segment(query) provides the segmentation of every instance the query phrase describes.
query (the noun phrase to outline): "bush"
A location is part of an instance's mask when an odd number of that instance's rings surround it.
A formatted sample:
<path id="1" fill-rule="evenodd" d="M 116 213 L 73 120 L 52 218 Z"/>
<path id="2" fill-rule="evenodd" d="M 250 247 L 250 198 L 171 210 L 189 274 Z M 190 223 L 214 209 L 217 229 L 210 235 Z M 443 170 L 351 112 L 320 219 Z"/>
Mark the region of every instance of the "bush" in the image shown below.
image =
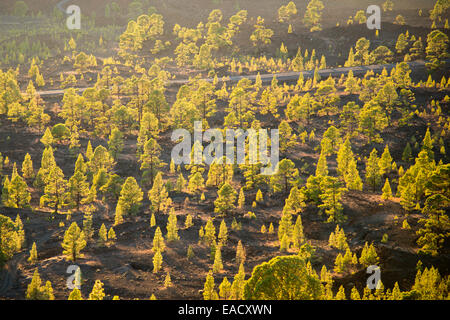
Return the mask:
<path id="1" fill-rule="evenodd" d="M 56 124 L 51 130 L 52 135 L 54 139 L 58 142 L 63 141 L 61 140 L 69 139 L 71 134 L 70 131 L 64 124 L 60 123 L 61 124 Z"/>

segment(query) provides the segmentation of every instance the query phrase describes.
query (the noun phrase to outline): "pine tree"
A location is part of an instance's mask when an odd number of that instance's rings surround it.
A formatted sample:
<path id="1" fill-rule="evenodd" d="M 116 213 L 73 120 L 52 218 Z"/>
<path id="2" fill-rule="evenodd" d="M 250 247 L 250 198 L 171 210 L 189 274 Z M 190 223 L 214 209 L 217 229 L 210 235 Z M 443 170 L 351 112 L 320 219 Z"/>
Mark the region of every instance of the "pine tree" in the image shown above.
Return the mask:
<path id="1" fill-rule="evenodd" d="M 59 209 L 65 206 L 67 202 L 67 182 L 64 178 L 64 175 L 61 169 L 55 164 L 54 166 L 50 168 L 46 176 L 44 176 L 45 181 L 46 185 L 44 189 L 45 194 L 41 197 L 40 202 L 41 206 L 47 205 L 54 208 L 54 214 L 56 215 Z"/>
<path id="2" fill-rule="evenodd" d="M 46 148 L 52 146 L 54 142 L 54 139 L 52 134 L 50 128 L 47 128 L 44 133 L 44 134 L 40 140 L 44 145 Z"/>
<path id="3" fill-rule="evenodd" d="M 94 150 L 92 157 L 89 161 L 89 165 L 90 174 L 92 175 L 96 175 L 100 170 L 104 170 L 105 172 L 109 172 L 112 168 L 114 165 L 114 160 L 111 156 L 107 149 L 103 146 L 99 144 Z"/>
<path id="4" fill-rule="evenodd" d="M 142 119 L 140 123 L 139 131 L 137 141 L 138 155 L 142 154 L 143 149 L 145 144 L 150 138 L 157 139 L 159 134 L 160 128 L 159 129 L 160 124 L 156 116 L 151 112 L 144 112 Z"/>
<path id="5" fill-rule="evenodd" d="M 243 188 L 241 188 L 239 193 L 238 202 L 238 208 L 241 209 L 242 209 L 245 204 L 245 197 Z"/>
<path id="6" fill-rule="evenodd" d="M 102 224 L 99 230 L 98 235 L 99 238 L 98 241 L 99 246 L 105 246 L 108 239 L 107 238 L 107 230 L 104 224 Z"/>
<path id="7" fill-rule="evenodd" d="M 296 221 L 295 226 L 294 224 L 292 238 L 293 248 L 296 250 L 300 249 L 301 246 L 305 240 L 305 238 L 303 230 L 303 226 L 302 222 L 301 215 L 298 215 Z"/>
<path id="8" fill-rule="evenodd" d="M 221 246 L 226 246 L 228 237 L 228 232 L 225 220 L 222 220 L 221 225 L 220 223 L 218 238 L 220 247 Z"/>
<path id="9" fill-rule="evenodd" d="M 344 84 L 345 88 L 345 91 L 351 94 L 354 94 L 358 92 L 359 90 L 358 79 L 354 77 L 352 70 L 350 70 L 348 74 Z"/>
<path id="10" fill-rule="evenodd" d="M 189 213 L 186 217 L 185 222 L 185 228 L 187 229 L 193 226 L 192 217 L 191 213 L 190 215 Z"/>
<path id="11" fill-rule="evenodd" d="M 212 219 L 208 219 L 204 229 L 204 236 L 205 242 L 207 245 L 211 245 L 216 239 L 216 233 L 214 225 Z"/>
<path id="12" fill-rule="evenodd" d="M 79 212 L 81 204 L 86 203 L 89 192 L 89 183 L 87 182 L 87 178 L 85 174 L 85 166 L 83 157 L 80 153 L 76 162 L 74 174 L 69 180 L 68 186 L 69 188 L 69 196 L 71 205 L 75 207 Z"/>
<path id="13" fill-rule="evenodd" d="M 100 190 L 105 190 L 104 188 L 106 184 L 108 181 L 108 174 L 106 169 L 102 168 L 98 169 L 100 170 L 97 170 L 93 177 L 92 182 L 93 180 L 88 196 L 86 200 L 87 202 L 91 202 L 96 201 L 98 193 L 102 191 Z"/>
<path id="14" fill-rule="evenodd" d="M 322 202 L 318 207 L 325 210 L 325 212 L 328 216 L 328 222 L 334 221 L 339 222 L 344 221 L 346 218 L 342 213 L 343 210 L 341 202 L 342 195 L 347 189 L 343 187 L 341 182 L 337 178 L 326 176 L 321 184 L 321 188 L 324 192 L 319 196 Z"/>
<path id="15" fill-rule="evenodd" d="M 7 198 L 6 202 L 4 202 L 5 206 L 16 208 L 25 208 L 30 206 L 31 195 L 29 191 L 28 192 L 28 187 L 26 183 L 23 178 L 16 173 L 8 185 Z"/>
<path id="16" fill-rule="evenodd" d="M 35 264 L 38 260 L 37 253 L 36 244 L 37 243 L 33 242 L 32 249 L 30 251 L 30 257 L 28 258 L 28 262 L 31 264 Z"/>
<path id="17" fill-rule="evenodd" d="M 111 155 L 114 160 L 116 160 L 118 156 L 118 155 L 123 149 L 124 142 L 123 141 L 123 134 L 119 129 L 115 128 L 111 131 L 108 142 L 108 148 Z"/>
<path id="18" fill-rule="evenodd" d="M 388 199 L 392 198 L 392 193 L 388 178 L 387 177 L 384 185 L 382 189 L 382 193 L 383 191 L 381 198 L 384 200 L 390 200 Z"/>
<path id="19" fill-rule="evenodd" d="M 44 287 L 42 289 L 43 300 L 55 300 L 54 294 L 53 293 L 53 289 L 50 281 L 46 281 L 46 283 Z"/>
<path id="20" fill-rule="evenodd" d="M 328 175 L 328 169 L 326 157 L 325 153 L 321 152 L 317 164 L 315 173 L 316 177 L 322 176 L 324 177 Z"/>
<path id="21" fill-rule="evenodd" d="M 174 174 L 175 172 L 175 165 L 173 160 L 172 158 L 169 166 L 169 170 L 170 174 Z"/>
<path id="22" fill-rule="evenodd" d="M 415 187 L 414 183 L 408 183 L 405 187 L 401 188 L 401 184 L 400 182 L 398 189 L 400 193 L 401 198 L 400 203 L 405 210 L 409 211 L 413 211 L 416 206 L 416 200 Z"/>
<path id="23" fill-rule="evenodd" d="M 226 276 L 223 280 L 222 282 L 219 286 L 219 296 L 221 300 L 229 300 L 231 295 L 231 285 Z"/>
<path id="24" fill-rule="evenodd" d="M 349 189 L 362 191 L 363 185 L 363 183 L 361 179 L 357 168 L 357 164 L 355 159 L 351 159 L 348 165 L 347 172 L 347 173 L 344 177 L 344 179 L 346 183 L 346 187 Z"/>
<path id="25" fill-rule="evenodd" d="M 351 67 L 356 65 L 355 61 L 355 57 L 353 47 L 351 47 L 349 53 L 347 60 L 344 65 L 346 67 Z"/>
<path id="26" fill-rule="evenodd" d="M 201 173 L 199 172 L 197 172 L 191 176 L 189 180 L 188 186 L 188 190 L 193 193 L 195 194 L 201 189 L 204 187 L 204 179 Z"/>
<path id="27" fill-rule="evenodd" d="M 349 164 L 351 160 L 354 156 L 352 151 L 351 148 L 349 137 L 347 137 L 345 141 L 341 146 L 339 149 L 337 156 L 337 165 L 338 163 L 337 169 L 338 173 L 343 177 L 347 174 L 349 166 Z"/>
<path id="28" fill-rule="evenodd" d="M 303 22 L 304 23 L 306 27 L 310 29 L 310 32 L 318 31 L 322 30 L 322 27 L 320 22 L 321 20 L 322 15 L 322 11 L 324 8 L 322 1 L 318 0 L 312 0 L 307 4 L 307 9 L 304 15 Z"/>
<path id="29" fill-rule="evenodd" d="M 445 60 L 447 56 L 448 46 L 448 36 L 440 30 L 434 30 L 428 34 L 427 39 L 426 55 L 427 61 L 431 61 L 425 65 L 427 65 L 428 70 L 432 71 L 443 68 L 445 64 Z"/>
<path id="30" fill-rule="evenodd" d="M 213 272 L 218 273 L 222 271 L 223 270 L 223 266 L 221 252 L 221 245 L 218 245 L 215 251 L 215 254 L 213 268 L 212 267 Z"/>
<path id="31" fill-rule="evenodd" d="M 406 229 L 407 230 L 411 229 L 410 225 L 408 223 L 407 219 L 405 219 L 402 224 L 402 229 Z"/>
<path id="32" fill-rule="evenodd" d="M 366 164 L 366 183 L 370 186 L 371 186 L 373 191 L 376 191 L 376 189 L 379 184 L 381 179 L 379 166 L 378 164 L 378 160 L 377 153 L 376 149 L 373 149 Z"/>
<path id="33" fill-rule="evenodd" d="M 153 246 L 152 251 L 154 252 L 161 251 L 159 252 L 164 252 L 165 248 L 165 244 L 164 239 L 162 235 L 162 233 L 159 227 L 157 227 L 155 231 L 154 237 L 153 240 Z"/>
<path id="34" fill-rule="evenodd" d="M 108 232 L 107 236 L 110 243 L 114 244 L 114 243 L 116 239 L 116 234 L 113 228 L 111 227 Z"/>
<path id="35" fill-rule="evenodd" d="M 260 189 L 258 189 L 255 200 L 258 204 L 259 203 L 263 202 L 263 197 L 262 193 Z"/>
<path id="36" fill-rule="evenodd" d="M 270 184 L 274 192 L 280 192 L 287 193 L 293 185 L 297 185 L 299 177 L 299 171 L 295 168 L 295 164 L 291 160 L 287 159 L 282 159 L 278 164 L 278 170 L 276 174 L 272 175 L 270 180 Z"/>
<path id="37" fill-rule="evenodd" d="M 216 256 L 216 252 L 218 247 L 216 241 L 214 240 L 211 245 L 210 248 L 210 258 L 211 262 L 214 262 Z"/>
<path id="38" fill-rule="evenodd" d="M 346 300 L 345 291 L 343 286 L 341 285 L 339 288 L 338 292 L 335 297 L 335 300 Z"/>
<path id="39" fill-rule="evenodd" d="M 6 176 L 3 181 L 2 194 L 1 199 L 4 206 L 8 206 L 9 198 L 9 189 L 10 181 L 8 177 L 9 176 Z"/>
<path id="40" fill-rule="evenodd" d="M 193 249 L 191 245 L 189 245 L 187 251 L 187 259 L 190 260 L 195 256 Z"/>
<path id="41" fill-rule="evenodd" d="M 420 36 L 412 45 L 409 51 L 412 60 L 415 60 L 421 57 L 424 53 L 424 51 L 422 39 Z"/>
<path id="42" fill-rule="evenodd" d="M 68 300 L 83 300 L 80 289 L 74 288 L 71 292 L 68 298 Z"/>
<path id="43" fill-rule="evenodd" d="M 400 166 L 398 170 L 398 176 L 401 177 L 404 175 L 404 171 L 403 166 Z"/>
<path id="44" fill-rule="evenodd" d="M 47 281 L 45 285 L 41 287 L 41 279 L 38 272 L 37 267 L 34 272 L 33 277 L 31 283 L 28 285 L 26 293 L 26 299 L 29 300 L 54 300 L 53 290 L 50 281 Z"/>
<path id="45" fill-rule="evenodd" d="M 70 141 L 69 150 L 74 153 L 79 150 L 80 146 L 79 137 L 79 131 L 77 126 L 75 124 L 70 131 Z"/>
<path id="46" fill-rule="evenodd" d="M 159 158 L 161 153 L 161 147 L 155 139 L 151 138 L 145 143 L 143 152 L 140 158 L 141 165 L 141 169 L 143 172 L 143 178 L 151 183 L 153 182 L 154 178 L 157 173 L 157 170 L 165 165 Z"/>
<path id="47" fill-rule="evenodd" d="M 70 227 L 66 230 L 62 244 L 63 249 L 64 249 L 63 253 L 67 260 L 76 262 L 77 258 L 81 257 L 80 252 L 86 245 L 86 242 L 84 233 L 78 226 L 76 222 L 73 222 Z"/>
<path id="48" fill-rule="evenodd" d="M 17 175 L 18 177 L 18 171 L 16 162 L 14 162 L 13 165 L 13 167 L 11 175 L 11 182 Z"/>
<path id="49" fill-rule="evenodd" d="M 298 187 L 297 186 L 293 186 L 290 191 L 289 197 L 285 200 L 285 206 L 289 207 L 293 214 L 301 213 L 306 206 L 306 204 L 305 199 L 306 201 L 304 189 L 298 189 Z"/>
<path id="50" fill-rule="evenodd" d="M 234 217 L 231 224 L 231 229 L 234 230 L 241 230 L 241 223 L 237 223 L 236 218 Z"/>
<path id="51" fill-rule="evenodd" d="M 167 288 L 172 286 L 171 278 L 170 276 L 170 272 L 168 271 L 165 277 L 164 283 L 164 287 Z"/>
<path id="52" fill-rule="evenodd" d="M 238 273 L 235 276 L 233 280 L 231 291 L 232 291 L 231 298 L 233 300 L 243 300 L 244 298 L 245 275 L 245 272 L 243 264 L 240 264 Z"/>
<path id="53" fill-rule="evenodd" d="M 205 235 L 203 226 L 201 226 L 199 230 L 199 243 L 203 242 L 204 240 L 205 242 L 204 235 Z"/>
<path id="54" fill-rule="evenodd" d="M 25 232 L 23 228 L 23 224 L 20 218 L 19 214 L 18 213 L 14 222 L 15 229 L 16 233 L 16 242 L 17 240 L 16 250 L 21 250 L 25 243 Z"/>
<path id="55" fill-rule="evenodd" d="M 359 131 L 367 135 L 368 139 L 368 143 L 382 141 L 379 135 L 379 131 L 381 131 L 388 126 L 388 118 L 380 103 L 375 99 L 373 99 L 364 104 L 364 105 L 360 111 L 358 118 Z"/>
<path id="56" fill-rule="evenodd" d="M 412 158 L 412 150 L 410 145 L 409 142 L 408 142 L 405 147 L 402 154 L 402 160 L 406 162 L 410 162 Z"/>
<path id="57" fill-rule="evenodd" d="M 41 279 L 37 268 L 35 268 L 31 283 L 28 285 L 26 293 L 26 299 L 29 300 L 41 300 L 42 298 L 42 289 L 41 285 L 42 281 Z"/>
<path id="58" fill-rule="evenodd" d="M 324 133 L 323 138 L 321 142 L 321 153 L 326 154 L 324 155 L 329 156 L 336 152 L 338 148 L 338 146 L 342 144 L 342 140 L 341 138 L 339 129 L 333 126 L 330 126 Z"/>
<path id="59" fill-rule="evenodd" d="M 115 174 L 109 174 L 105 184 L 104 184 L 100 187 L 100 191 L 107 194 L 108 195 L 112 196 L 114 200 L 118 200 L 120 196 L 120 192 L 124 181 L 119 175 Z"/>
<path id="60" fill-rule="evenodd" d="M 380 176 L 390 173 L 390 172 L 392 168 L 392 162 L 393 160 L 390 154 L 388 145 L 387 144 L 382 155 L 379 160 Z"/>
<path id="61" fill-rule="evenodd" d="M 100 280 L 96 280 L 94 284 L 93 288 L 89 296 L 88 300 L 103 300 L 105 296 L 104 290 L 103 288 L 103 284 Z"/>
<path id="62" fill-rule="evenodd" d="M 118 202 L 121 206 L 124 214 L 135 214 L 139 210 L 141 203 L 143 199 L 143 193 L 141 189 L 136 181 L 134 177 L 128 177 L 123 185 L 121 190 L 120 195 Z"/>
<path id="63" fill-rule="evenodd" d="M 260 231 L 263 235 L 264 234 L 268 231 L 266 231 L 266 226 L 263 224 L 261 227 Z"/>
<path id="64" fill-rule="evenodd" d="M 391 294 L 389 299 L 392 300 L 402 300 L 403 298 L 403 296 L 399 287 L 398 282 L 395 282 L 394 287 Z"/>
<path id="65" fill-rule="evenodd" d="M 180 172 L 176 182 L 175 189 L 176 191 L 180 193 L 183 192 L 184 189 L 186 185 L 186 181 L 182 173 Z"/>
<path id="66" fill-rule="evenodd" d="M 163 183 L 162 174 L 161 172 L 158 172 L 154 180 L 152 188 L 150 189 L 148 193 L 148 197 L 152 204 L 152 211 L 156 211 L 158 213 L 161 211 L 165 211 L 165 206 L 167 202 L 168 194 L 167 190 Z"/>
<path id="67" fill-rule="evenodd" d="M 292 129 L 287 121 L 283 120 L 282 120 L 278 128 L 279 130 L 280 139 L 279 144 L 279 148 L 281 152 L 285 152 L 297 144 L 296 139 L 297 141 L 297 137 L 296 135 L 292 133 Z"/>
<path id="68" fill-rule="evenodd" d="M 352 287 L 350 298 L 352 300 L 361 300 L 360 294 L 359 294 L 358 290 L 354 287 Z"/>
<path id="69" fill-rule="evenodd" d="M 325 265 L 323 265 L 321 269 L 320 276 L 321 283 L 322 282 L 327 282 L 327 283 L 331 281 L 331 276 L 327 269 Z"/>
<path id="70" fill-rule="evenodd" d="M 246 259 L 246 257 L 245 250 L 242 244 L 241 240 L 239 240 L 236 249 L 236 261 L 238 265 L 243 265 Z"/>
<path id="71" fill-rule="evenodd" d="M 150 227 L 154 227 L 156 224 L 156 219 L 154 213 L 152 213 L 150 220 Z"/>
<path id="72" fill-rule="evenodd" d="M 329 241 L 329 245 L 336 248 L 340 250 L 346 250 L 349 248 L 345 234 L 343 228 L 339 228 L 339 225 L 336 225 L 336 227 L 335 231 L 330 234 Z"/>
<path id="73" fill-rule="evenodd" d="M 179 240 L 178 230 L 177 223 L 177 216 L 176 216 L 174 211 L 173 208 L 172 208 L 169 214 L 169 216 L 167 226 L 167 236 L 166 234 L 167 241 L 171 242 L 172 241 Z"/>
<path id="74" fill-rule="evenodd" d="M 432 140 L 429 128 L 428 127 L 424 138 L 422 144 L 422 149 L 421 151 L 425 150 L 429 159 L 431 160 L 434 159 L 434 154 L 432 150 L 433 148 L 433 140 Z"/>
<path id="75" fill-rule="evenodd" d="M 281 216 L 278 229 L 278 239 L 280 243 L 280 249 L 281 251 L 285 251 L 289 249 L 292 238 L 293 231 L 292 216 L 292 215 L 289 209 L 285 206 L 283 210 L 282 216 Z"/>
<path id="76" fill-rule="evenodd" d="M 203 147 L 199 141 L 195 141 L 191 151 L 190 154 L 190 164 L 186 165 L 186 169 L 190 171 L 189 179 L 191 179 L 194 174 L 198 173 L 202 174 L 205 170 L 204 166 Z"/>
<path id="77" fill-rule="evenodd" d="M 28 153 L 27 153 L 22 164 L 22 174 L 24 179 L 30 179 L 34 178 L 34 172 L 33 165 L 30 154 Z"/>
<path id="78" fill-rule="evenodd" d="M 116 226 L 124 222 L 123 215 L 124 213 L 123 208 L 120 202 L 118 202 L 116 206 L 115 213 L 114 226 Z"/>
<path id="79" fill-rule="evenodd" d="M 261 172 L 263 165 L 261 162 L 254 163 L 250 163 L 250 154 L 248 154 L 245 159 L 245 163 L 239 166 L 242 171 L 245 178 L 246 179 L 246 183 L 244 189 L 246 190 L 253 189 L 263 184 L 266 178 L 261 174 Z M 256 150 L 258 149 L 254 149 L 252 150 Z M 251 140 L 250 143 L 252 143 Z"/>
<path id="80" fill-rule="evenodd" d="M 372 243 L 369 247 L 367 243 L 368 242 L 366 242 L 362 251 L 359 259 L 359 263 L 365 267 L 369 266 L 370 265 L 377 265 L 379 259 L 374 246 Z"/>
<path id="81" fill-rule="evenodd" d="M 397 51 L 397 53 L 401 54 L 406 48 L 408 45 L 408 39 L 405 35 L 405 34 L 402 33 L 398 36 L 397 41 L 395 47 Z"/>
<path id="82" fill-rule="evenodd" d="M 236 195 L 237 193 L 230 184 L 226 183 L 219 189 L 218 194 L 218 198 L 214 201 L 214 205 L 215 207 L 214 212 L 220 215 L 225 215 L 235 208 Z"/>
<path id="83" fill-rule="evenodd" d="M 91 241 L 93 236 L 94 232 L 92 224 L 92 211 L 91 213 L 90 210 L 85 212 L 83 222 L 83 230 L 85 237 L 86 242 L 87 242 Z"/>
<path id="84" fill-rule="evenodd" d="M 93 148 L 90 140 L 89 139 L 88 144 L 86 150 L 86 154 L 85 152 L 86 157 L 90 163 L 91 160 L 92 161 L 94 154 Z"/>
<path id="85" fill-rule="evenodd" d="M 344 272 L 348 271 L 348 269 L 357 265 L 358 261 L 356 254 L 352 254 L 352 253 L 348 247 L 347 248 L 345 254 L 342 259 L 342 263 L 343 263 L 342 269 Z"/>

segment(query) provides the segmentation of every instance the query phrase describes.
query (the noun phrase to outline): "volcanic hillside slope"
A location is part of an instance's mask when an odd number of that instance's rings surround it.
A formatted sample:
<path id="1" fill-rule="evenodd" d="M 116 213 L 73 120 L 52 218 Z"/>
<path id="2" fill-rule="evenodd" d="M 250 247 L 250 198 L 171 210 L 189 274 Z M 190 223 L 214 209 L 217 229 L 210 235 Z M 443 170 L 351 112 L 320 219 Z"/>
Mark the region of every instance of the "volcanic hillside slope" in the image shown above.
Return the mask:
<path id="1" fill-rule="evenodd" d="M 9 19 L 0 35 L 1 50 L 0 97 L 1 253 L 0 292 L 1 299 L 65 299 L 78 293 L 67 288 L 68 266 L 77 264 L 81 271 L 81 296 L 87 300 L 95 287 L 103 287 L 104 299 L 149 299 L 206 299 L 210 298 L 235 299 L 250 298 L 248 281 L 255 267 L 282 255 L 294 256 L 305 262 L 304 268 L 291 271 L 310 276 L 321 283 L 319 292 L 310 293 L 314 298 L 354 299 L 356 290 L 361 297 L 383 299 L 448 299 L 449 251 L 449 110 L 448 33 L 447 10 L 435 17 L 433 29 L 429 11 L 435 6 L 428 1 L 394 1 L 393 10 L 382 13 L 382 28 L 378 33 L 348 19 L 368 7 L 370 1 L 325 1 L 320 30 L 312 32 L 302 22 L 309 1 L 294 1 L 299 12 L 288 22 L 279 22 L 278 9 L 289 1 L 191 1 L 189 6 L 173 0 L 148 2 L 116 1 L 120 8 L 113 17 L 110 1 L 72 1 L 81 7 L 85 29 L 66 31 L 63 18 L 53 11 L 56 1 L 26 1 L 29 11 L 18 17 L 16 1 L 5 1 L 0 13 Z M 258 165 L 171 165 L 172 134 L 175 129 L 193 130 L 194 121 L 203 121 L 203 128 L 236 129 L 280 129 L 280 169 L 275 176 L 261 176 Z M 257 75 L 309 70 L 314 78 L 262 83 Z M 367 265 L 379 265 L 384 290 L 366 290 Z M 396 63 L 394 70 L 355 76 L 360 65 Z M 264 18 L 263 29 L 273 31 L 268 44 L 250 40 L 260 16 Z M 320 78 L 315 70 L 345 66 L 356 70 L 336 78 Z M 429 61 L 426 70 L 408 66 L 407 61 Z M 10 24 L 31 19 L 40 20 L 36 26 Z M 39 96 L 39 92 L 65 90 L 64 93 Z M 75 242 L 81 249 L 74 258 L 70 249 Z M 226 77 L 242 76 L 240 82 L 226 82 Z M 242 21 L 230 27 L 230 16 Z M 188 84 L 176 84 L 175 80 L 188 80 Z M 87 88 L 80 96 L 75 88 Z M 257 81 L 245 80 L 252 74 Z M 42 282 L 36 286 L 38 273 Z"/>

